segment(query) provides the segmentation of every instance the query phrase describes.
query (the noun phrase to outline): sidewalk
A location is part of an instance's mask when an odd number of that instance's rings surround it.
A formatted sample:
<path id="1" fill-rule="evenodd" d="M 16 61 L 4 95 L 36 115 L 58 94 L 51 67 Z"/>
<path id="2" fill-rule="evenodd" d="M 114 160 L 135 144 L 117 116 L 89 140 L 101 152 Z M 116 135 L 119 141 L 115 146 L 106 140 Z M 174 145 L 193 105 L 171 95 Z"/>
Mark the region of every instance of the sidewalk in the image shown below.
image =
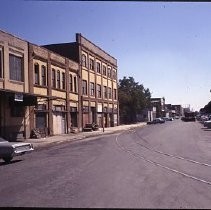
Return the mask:
<path id="1" fill-rule="evenodd" d="M 104 128 L 104 132 L 103 133 L 103 128 L 100 128 L 98 131 L 86 132 L 72 133 L 59 135 L 51 136 L 45 138 L 37 139 L 26 139 L 24 142 L 32 143 L 35 149 L 36 149 L 48 146 L 52 144 L 58 144 L 64 142 L 71 142 L 84 139 L 86 138 L 93 137 L 101 135 L 104 135 L 111 134 L 126 130 L 129 130 L 130 128 L 141 127 L 145 126 L 147 124 L 144 122 L 140 122 L 142 123 L 138 123 L 129 125 L 122 125 L 114 127 Z"/>

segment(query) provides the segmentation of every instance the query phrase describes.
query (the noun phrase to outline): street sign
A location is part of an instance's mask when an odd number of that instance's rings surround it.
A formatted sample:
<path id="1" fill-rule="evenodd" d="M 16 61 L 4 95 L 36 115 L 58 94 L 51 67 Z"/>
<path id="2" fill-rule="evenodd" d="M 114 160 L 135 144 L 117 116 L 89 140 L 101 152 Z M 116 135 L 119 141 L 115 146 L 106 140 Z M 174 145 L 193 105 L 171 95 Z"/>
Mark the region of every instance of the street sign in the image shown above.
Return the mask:
<path id="1" fill-rule="evenodd" d="M 23 94 L 21 93 L 15 93 L 14 99 L 15 101 L 19 101 L 23 102 Z"/>

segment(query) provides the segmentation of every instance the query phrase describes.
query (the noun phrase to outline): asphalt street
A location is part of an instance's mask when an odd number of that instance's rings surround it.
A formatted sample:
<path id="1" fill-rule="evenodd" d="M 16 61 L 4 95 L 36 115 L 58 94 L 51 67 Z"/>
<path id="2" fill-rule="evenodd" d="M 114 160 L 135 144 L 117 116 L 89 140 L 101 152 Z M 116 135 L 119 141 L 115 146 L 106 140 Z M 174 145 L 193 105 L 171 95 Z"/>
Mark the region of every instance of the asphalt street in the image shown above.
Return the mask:
<path id="1" fill-rule="evenodd" d="M 183 122 L 179 120 L 163 124 L 149 125 L 142 128 L 135 128 L 125 131 L 107 136 L 103 136 L 95 137 L 78 142 L 71 142 L 50 146 L 26 155 L 19 157 L 15 157 L 11 164 L 0 163 L 0 207 L 49 207 L 82 208 L 200 208 L 211 208 L 211 202 L 211 131 L 205 128 L 198 122 Z"/>

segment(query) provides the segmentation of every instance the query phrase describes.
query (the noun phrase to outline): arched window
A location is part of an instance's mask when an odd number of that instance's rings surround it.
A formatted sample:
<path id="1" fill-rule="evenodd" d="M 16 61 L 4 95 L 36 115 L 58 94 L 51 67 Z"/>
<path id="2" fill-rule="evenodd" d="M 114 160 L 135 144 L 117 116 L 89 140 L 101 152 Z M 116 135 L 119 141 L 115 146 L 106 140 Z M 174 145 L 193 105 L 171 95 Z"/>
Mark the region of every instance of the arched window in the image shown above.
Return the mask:
<path id="1" fill-rule="evenodd" d="M 86 67 L 87 65 L 87 60 L 86 55 L 82 54 L 82 66 Z"/>

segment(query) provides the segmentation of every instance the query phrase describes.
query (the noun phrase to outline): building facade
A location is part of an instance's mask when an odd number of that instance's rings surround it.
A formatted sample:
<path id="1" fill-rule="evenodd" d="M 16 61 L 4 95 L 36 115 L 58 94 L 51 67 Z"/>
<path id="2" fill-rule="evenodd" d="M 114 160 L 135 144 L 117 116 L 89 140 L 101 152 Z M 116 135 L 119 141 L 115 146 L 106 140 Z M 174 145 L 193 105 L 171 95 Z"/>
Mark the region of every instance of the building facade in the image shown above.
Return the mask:
<path id="1" fill-rule="evenodd" d="M 79 90 L 80 96 L 79 101 L 80 107 L 81 113 L 80 111 L 81 126 L 84 127 L 86 123 L 97 123 L 101 127 L 106 127 L 117 126 L 119 123 L 118 93 L 117 74 L 117 60 L 88 40 L 80 34 L 76 34 L 76 42 L 70 43 L 53 44 L 42 46 L 48 49 L 71 59 L 79 63 L 79 76 L 80 80 Z"/>
<path id="2" fill-rule="evenodd" d="M 31 108 L 31 115 L 30 120 L 31 130 L 35 128 L 45 133 L 45 135 L 54 135 L 68 133 L 70 132 L 71 127 L 79 127 L 78 120 L 79 116 L 78 111 L 78 77 L 79 65 L 75 62 L 67 58 L 63 57 L 48 50 L 30 43 L 29 44 L 29 85 L 30 93 L 36 95 L 37 99 L 37 106 Z"/>
<path id="3" fill-rule="evenodd" d="M 29 82 L 29 76 L 28 53 L 28 42 L 9 34 L 2 31 L 0 31 L 0 136 L 4 137 L 10 140 L 27 137 L 30 135 L 30 106 L 36 105 L 36 97 L 30 93 Z"/>
<path id="4" fill-rule="evenodd" d="M 67 44 L 51 45 L 54 47 L 38 46 L 28 42 L 6 32 L 0 30 L 0 136 L 12 141 L 18 138 L 29 138 L 33 130 L 38 131 L 44 135 L 56 135 L 71 132 L 72 127 L 82 130 L 86 123 L 96 122 L 100 127 L 118 126 L 119 122 L 119 116 L 117 82 L 117 60 L 89 41 L 80 34 L 76 34 L 76 42 Z"/>
<path id="5" fill-rule="evenodd" d="M 151 98 L 151 105 L 154 107 L 156 107 L 156 116 L 157 118 L 161 117 L 165 117 L 166 116 L 165 107 L 165 99 L 164 97 L 162 98 Z"/>

